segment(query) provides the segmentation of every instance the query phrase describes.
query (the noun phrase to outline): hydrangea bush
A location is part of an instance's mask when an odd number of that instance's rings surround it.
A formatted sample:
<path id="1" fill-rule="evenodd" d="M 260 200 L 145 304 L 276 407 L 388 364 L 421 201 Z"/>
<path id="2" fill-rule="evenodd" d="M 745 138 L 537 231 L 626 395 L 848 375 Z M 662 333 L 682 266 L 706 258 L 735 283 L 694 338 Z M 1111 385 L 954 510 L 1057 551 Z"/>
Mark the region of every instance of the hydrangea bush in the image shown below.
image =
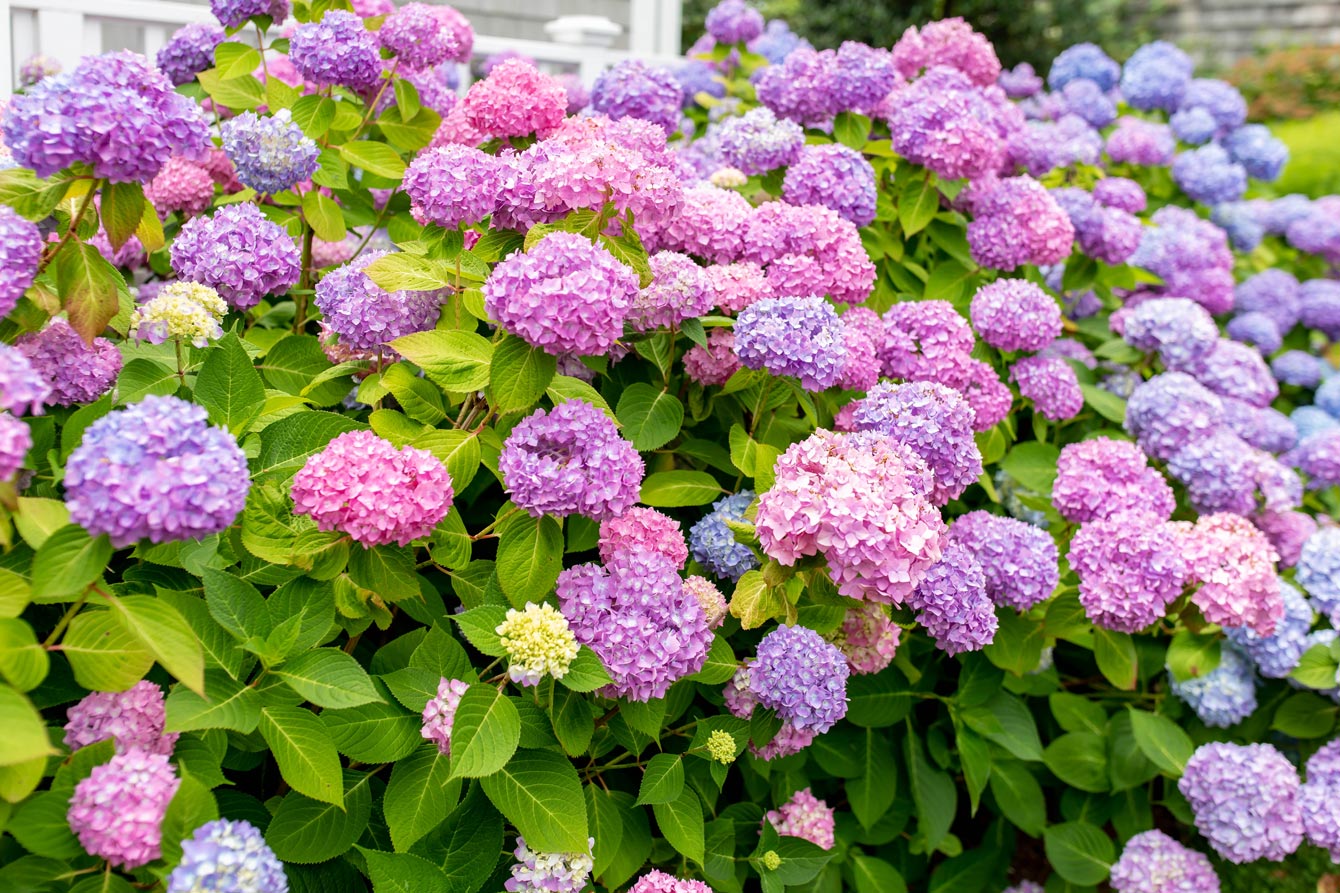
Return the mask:
<path id="1" fill-rule="evenodd" d="M 0 889 L 186 893 L 595 891 L 657 893 L 972 891 L 1218 893 L 1218 872 L 1314 846 L 1340 855 L 1340 385 L 1340 198 L 1269 197 L 1288 155 L 1226 83 L 1201 78 L 1178 47 L 1154 42 L 1121 63 L 1090 43 L 1068 48 L 1048 71 L 1003 70 L 990 43 L 958 18 L 913 27 L 892 47 L 815 48 L 739 0 L 723 0 L 680 68 L 626 60 L 587 86 L 509 54 L 459 90 L 454 67 L 472 58 L 471 26 L 451 7 L 369 0 L 217 0 L 217 25 L 188 25 L 151 62 L 128 52 L 84 59 L 66 75 L 37 70 L 4 110 L 0 213 Z"/>

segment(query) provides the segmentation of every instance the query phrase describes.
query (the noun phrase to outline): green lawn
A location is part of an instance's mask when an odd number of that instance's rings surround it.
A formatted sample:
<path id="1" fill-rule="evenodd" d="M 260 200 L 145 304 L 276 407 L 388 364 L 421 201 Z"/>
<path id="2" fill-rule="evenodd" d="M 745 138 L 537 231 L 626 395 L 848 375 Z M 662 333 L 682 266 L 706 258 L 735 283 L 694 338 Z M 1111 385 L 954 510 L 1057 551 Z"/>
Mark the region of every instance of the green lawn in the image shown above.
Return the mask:
<path id="1" fill-rule="evenodd" d="M 1340 110 L 1321 114 L 1306 120 L 1280 122 L 1272 125 L 1272 131 L 1290 147 L 1291 158 L 1280 180 L 1272 186 L 1278 194 L 1301 193 L 1316 197 L 1331 194 L 1340 194 Z"/>

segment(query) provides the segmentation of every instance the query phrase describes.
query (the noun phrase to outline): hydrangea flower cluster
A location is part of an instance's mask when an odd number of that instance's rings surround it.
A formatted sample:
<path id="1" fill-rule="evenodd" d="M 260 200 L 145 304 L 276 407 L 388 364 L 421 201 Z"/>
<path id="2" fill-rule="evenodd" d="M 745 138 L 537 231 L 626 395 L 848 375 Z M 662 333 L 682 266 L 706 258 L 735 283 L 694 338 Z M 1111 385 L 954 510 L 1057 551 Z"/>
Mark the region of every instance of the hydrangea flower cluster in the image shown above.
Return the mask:
<path id="1" fill-rule="evenodd" d="M 1076 233 L 1069 217 L 1048 190 L 1031 177 L 1019 176 L 974 184 L 971 200 L 973 219 L 968 228 L 968 240 L 974 260 L 985 266 L 1009 272 L 1022 264 L 1057 264 L 1069 256 Z"/>
<path id="2" fill-rule="evenodd" d="M 430 534 L 450 509 L 454 494 L 450 475 L 440 461 L 428 451 L 408 446 L 399 449 L 368 430 L 355 430 L 338 435 L 322 451 L 310 457 L 293 479 L 291 490 L 295 514 L 312 516 L 320 530 L 344 532 L 365 548 L 395 542 L 402 546 Z"/>
<path id="3" fill-rule="evenodd" d="M 71 829 L 87 852 L 105 860 L 114 867 L 135 869 L 161 857 L 161 826 L 169 804 L 181 782 L 165 754 L 131 749 L 92 769 L 90 774 L 75 786 L 67 817 Z"/>
<path id="4" fill-rule="evenodd" d="M 522 837 L 518 836 L 514 856 L 517 861 L 511 868 L 511 878 L 504 883 L 504 889 L 510 893 L 581 893 L 594 867 L 594 862 L 590 853 L 595 844 L 594 839 L 589 839 L 587 853 L 543 853 L 531 851 Z"/>
<path id="5" fill-rule="evenodd" d="M 377 37 L 365 28 L 362 19 L 353 13 L 331 8 L 319 20 L 298 25 L 290 39 L 289 57 L 297 73 L 305 80 L 317 85 L 338 85 L 357 91 L 371 90 L 382 76 L 382 66 Z"/>
<path id="6" fill-rule="evenodd" d="M 34 371 L 50 385 L 50 391 L 43 402 L 52 406 L 67 406 L 78 403 L 92 403 L 112 387 L 122 367 L 122 356 L 113 343 L 104 338 L 95 338 L 90 346 L 63 318 L 54 318 L 41 331 L 20 336 L 15 343 L 16 349 L 27 358 Z"/>
<path id="7" fill-rule="evenodd" d="M 156 344 L 175 339 L 203 348 L 223 335 L 222 318 L 228 311 L 228 307 L 217 291 L 209 286 L 187 281 L 178 280 L 167 284 L 150 299 L 137 307 L 132 317 L 130 337 Z"/>
<path id="8" fill-rule="evenodd" d="M 970 316 L 974 328 L 986 343 L 1003 351 L 1039 351 L 1060 336 L 1062 329 L 1061 311 L 1057 301 L 1033 283 L 1018 279 L 1000 279 L 979 289 L 973 297 L 970 306 Z"/>
<path id="9" fill-rule="evenodd" d="M 1011 368 L 1010 377 L 1017 385 L 1022 396 L 1032 402 L 1036 411 L 1046 418 L 1054 420 L 1065 420 L 1075 417 L 1083 409 L 1084 397 L 1075 371 L 1069 363 L 1059 357 L 1035 355 L 1018 360 Z"/>
<path id="10" fill-rule="evenodd" d="M 65 745 L 74 750 L 105 740 L 113 740 L 118 753 L 136 750 L 170 756 L 179 737 L 177 733 L 164 733 L 166 719 L 163 692 L 159 686 L 144 679 L 124 692 L 92 692 L 68 709 L 64 740 Z"/>
<path id="11" fill-rule="evenodd" d="M 598 546 L 601 560 L 608 563 L 617 555 L 630 550 L 645 550 L 661 555 L 672 562 L 678 568 L 683 568 L 688 556 L 688 549 L 679 522 L 653 509 L 638 506 L 631 508 L 620 516 L 605 519 L 600 523 Z"/>
<path id="12" fill-rule="evenodd" d="M 1191 805 L 1197 828 L 1219 855 L 1230 862 L 1241 864 L 1261 858 L 1280 860 L 1297 849 L 1302 840 L 1303 831 L 1298 799 L 1300 784 L 1297 771 L 1279 751 L 1267 744 L 1242 745 L 1214 742 L 1200 746 L 1188 761 L 1178 787 Z"/>
<path id="13" fill-rule="evenodd" d="M 999 625 L 993 602 L 987 592 L 985 575 L 982 567 L 969 549 L 957 542 L 950 541 L 944 546 L 941 559 L 928 570 L 907 599 L 909 605 L 917 611 L 917 621 L 934 640 L 938 648 L 951 656 L 967 651 L 977 651 L 993 641 Z"/>
<path id="14" fill-rule="evenodd" d="M 439 752 L 445 755 L 450 755 L 451 736 L 455 716 L 461 698 L 470 685 L 464 680 L 441 678 L 438 684 L 436 696 L 428 700 L 422 712 L 421 736 L 435 744 Z"/>
<path id="15" fill-rule="evenodd" d="M 1160 830 L 1152 829 L 1135 835 L 1128 840 L 1118 860 L 1111 868 L 1110 882 L 1115 893 L 1161 893 L 1165 891 L 1180 891 L 1184 893 L 1220 893 L 1220 882 L 1209 859 L 1203 854 L 1184 846 Z"/>
<path id="16" fill-rule="evenodd" d="M 1173 694 L 1189 705 L 1208 727 L 1227 728 L 1240 722 L 1252 714 L 1257 706 L 1255 673 L 1252 662 L 1234 647 L 1226 646 L 1221 651 L 1220 664 L 1205 675 L 1180 681 L 1170 673 L 1170 688 Z"/>
<path id="17" fill-rule="evenodd" d="M 1203 515 L 1192 525 L 1187 522 L 1178 522 L 1180 547 L 1187 563 L 1189 581 L 1201 583 L 1192 599 L 1209 621 L 1227 627 L 1249 626 L 1265 636 L 1271 634 L 1284 612 L 1281 584 L 1275 568 L 1276 554 L 1264 535 L 1242 516 L 1229 513 Z"/>
<path id="18" fill-rule="evenodd" d="M 894 659 L 902 629 L 891 621 L 885 608 L 878 603 L 867 602 L 848 609 L 841 626 L 826 637 L 844 653 L 853 674 L 874 674 L 886 668 Z"/>
<path id="19" fill-rule="evenodd" d="M 745 490 L 713 502 L 712 509 L 691 527 L 689 538 L 693 558 L 715 576 L 733 581 L 737 580 L 746 572 L 758 567 L 758 559 L 749 547 L 737 541 L 727 522 L 745 522 L 745 512 L 754 500 L 755 493 Z"/>
<path id="20" fill-rule="evenodd" d="M 1025 611 L 1050 597 L 1058 582 L 1058 555 L 1055 543 L 1047 532 L 1017 519 L 1002 517 L 978 510 L 959 517 L 949 529 L 949 541 L 964 546 L 981 565 L 985 576 L 987 593 L 996 604 Z"/>
<path id="21" fill-rule="evenodd" d="M 863 246 L 856 226 L 827 207 L 813 205 L 796 207 L 783 202 L 768 202 L 749 215 L 741 246 L 744 259 L 763 265 L 772 294 L 787 296 L 810 295 L 826 296 L 839 303 L 859 304 L 869 297 L 875 281 L 875 267 Z"/>
<path id="22" fill-rule="evenodd" d="M 330 330 L 337 334 L 342 344 L 357 350 L 379 350 L 392 341 L 402 336 L 431 329 L 440 315 L 439 298 L 435 292 L 405 291 L 388 291 L 380 287 L 365 271 L 368 266 L 389 255 L 386 251 L 366 252 L 351 262 L 326 274 L 316 286 L 315 303 Z"/>
<path id="23" fill-rule="evenodd" d="M 156 543 L 203 537 L 229 528 L 244 506 L 250 482 L 245 456 L 232 436 L 224 429 L 208 426 L 206 409 L 175 397 L 149 396 L 140 402 L 102 417 L 87 427 L 80 444 L 69 456 L 64 483 L 71 520 L 95 535 L 106 532 L 117 549 L 147 538 Z"/>
<path id="24" fill-rule="evenodd" d="M 171 246 L 171 261 L 174 272 L 183 279 L 213 288 L 236 310 L 246 310 L 256 305 L 264 296 L 282 294 L 299 281 L 302 266 L 300 252 L 294 241 L 282 227 L 266 218 L 254 204 L 236 204 L 221 208 L 211 217 L 196 217 L 185 223 Z"/>
<path id="25" fill-rule="evenodd" d="M 956 390 L 930 382 L 911 382 L 899 385 L 885 382 L 875 385 L 854 409 L 851 426 L 858 431 L 873 431 L 889 436 L 919 456 L 933 472 L 934 483 L 928 495 L 934 505 L 943 505 L 960 494 L 982 474 L 981 455 L 973 435 L 973 412 L 971 406 Z"/>
<path id="26" fill-rule="evenodd" d="M 178 29 L 156 55 L 156 66 L 177 86 L 191 82 L 197 74 L 213 66 L 215 49 L 226 38 L 224 28 L 212 22 L 192 22 Z"/>
<path id="27" fill-rule="evenodd" d="M 269 846 L 260 830 L 244 820 L 221 819 L 205 823 L 195 830 L 190 839 L 181 842 L 182 858 L 167 880 L 167 893 L 195 893 L 206 890 L 222 893 L 287 893 L 289 887 L 283 866 Z"/>
<path id="28" fill-rule="evenodd" d="M 497 205 L 503 172 L 500 160 L 471 146 L 448 145 L 425 150 L 418 155 L 406 171 L 402 187 L 411 200 L 411 213 L 420 224 L 433 223 L 451 230 L 462 224 L 472 225 L 480 222 L 493 213 Z"/>
<path id="29" fill-rule="evenodd" d="M 430 5 L 416 2 L 406 4 L 387 16 L 377 34 L 382 47 L 390 51 L 403 64 L 413 69 L 425 69 L 448 61 L 462 59 L 458 33 Z"/>
<path id="30" fill-rule="evenodd" d="M 638 879 L 629 889 L 627 893 L 713 893 L 712 889 L 706 884 L 700 881 L 679 879 L 658 870 L 652 870 Z"/>
<path id="31" fill-rule="evenodd" d="M 1158 471 L 1148 466 L 1147 457 L 1139 447 L 1127 442 L 1100 437 L 1064 446 L 1057 461 L 1057 475 L 1053 486 L 1052 501 L 1055 508 L 1067 520 L 1078 523 L 1107 518 L 1122 512 L 1132 511 L 1145 512 L 1168 521 L 1175 508 L 1175 499 L 1172 489 Z"/>
<path id="32" fill-rule="evenodd" d="M 756 107 L 739 116 L 727 119 L 715 127 L 715 150 L 722 161 L 748 175 L 759 175 L 780 167 L 789 166 L 797 161 L 805 144 L 804 131 L 797 123 L 784 118 L 778 118 L 768 107 Z M 807 204 L 793 201 L 788 197 L 793 204 Z"/>
<path id="33" fill-rule="evenodd" d="M 7 412 L 0 412 L 0 481 L 10 481 L 22 469 L 28 452 L 32 446 L 31 430 L 27 424 Z"/>
<path id="34" fill-rule="evenodd" d="M 780 626 L 768 633 L 760 642 L 748 675 L 750 692 L 763 707 L 775 710 L 778 716 L 798 730 L 824 733 L 847 714 L 846 685 L 850 669 L 842 652 L 824 640 L 814 631 L 802 626 Z"/>
<path id="35" fill-rule="evenodd" d="M 37 227 L 8 206 L 0 206 L 0 274 L 0 311 L 7 315 L 34 280 L 43 248 L 43 239 Z"/>
<path id="36" fill-rule="evenodd" d="M 809 390 L 823 390 L 836 383 L 846 362 L 845 340 L 837 314 L 832 305 L 818 297 L 779 297 L 760 300 L 741 311 L 735 326 L 735 353 L 747 368 L 764 369 L 775 375 L 791 375 L 799 378 L 802 386 Z"/>
<path id="37" fill-rule="evenodd" d="M 660 554 L 636 549 L 616 554 L 603 565 L 585 564 L 562 571 L 556 587 L 563 613 L 570 618 L 577 640 L 595 650 L 613 680 L 608 693 L 638 702 L 661 698 L 674 682 L 701 669 L 713 637 L 707 618 L 696 596 L 684 586 L 674 563 Z"/>
<path id="38" fill-rule="evenodd" d="M 699 317 L 711 310 L 715 296 L 705 271 L 687 256 L 676 252 L 664 251 L 652 255 L 648 261 L 653 277 L 651 285 L 639 290 L 629 314 L 628 323 L 639 331 L 675 326 L 688 319 Z"/>
<path id="39" fill-rule="evenodd" d="M 779 835 L 802 838 L 826 850 L 833 848 L 835 840 L 834 830 L 835 826 L 834 812 L 824 801 L 814 796 L 808 787 L 795 792 L 787 802 L 777 809 L 766 812 L 763 819 L 772 825 Z"/>
<path id="40" fill-rule="evenodd" d="M 1281 581 L 1284 613 L 1271 635 L 1262 635 L 1249 627 L 1237 627 L 1226 630 L 1228 640 L 1250 658 L 1262 676 L 1273 678 L 1286 678 L 1298 665 L 1304 649 L 1304 640 L 1315 619 L 1315 613 L 1308 599 L 1294 585 Z"/>
<path id="41" fill-rule="evenodd" d="M 508 436 L 497 465 L 506 489 L 514 503 L 534 516 L 580 514 L 598 521 L 621 515 L 637 502 L 645 467 L 640 456 L 603 411 L 582 400 L 569 400 L 549 410 L 537 410 L 517 425 Z"/>
<path id="42" fill-rule="evenodd" d="M 593 85 L 591 92 L 591 108 L 615 120 L 627 117 L 639 118 L 657 125 L 668 135 L 678 131 L 681 105 L 681 90 L 672 72 L 665 68 L 651 65 L 637 59 L 627 59 L 602 72 Z"/>
<path id="43" fill-rule="evenodd" d="M 316 143 L 304 134 L 287 108 L 262 118 L 250 110 L 224 122 L 222 129 L 223 150 L 234 165 L 238 181 L 262 194 L 278 193 L 309 179 L 317 170 L 320 150 Z"/>
<path id="44" fill-rule="evenodd" d="M 1340 617 L 1340 529 L 1333 527 L 1323 527 L 1318 529 L 1306 539 L 1299 554 L 1296 571 L 1296 580 L 1315 601 L 1320 609 L 1334 618 Z"/>
<path id="45" fill-rule="evenodd" d="M 509 609 L 504 620 L 496 630 L 509 661 L 508 673 L 512 681 L 520 685 L 534 687 L 546 675 L 558 680 L 565 676 L 579 652 L 578 639 L 567 617 L 551 605 L 528 602 L 522 610 Z"/>
<path id="46" fill-rule="evenodd" d="M 1158 515 L 1135 510 L 1117 512 L 1083 523 L 1071 541 L 1067 560 L 1079 579 L 1079 600 L 1090 620 L 1099 626 L 1122 632 L 1136 632 L 1146 628 L 1166 614 L 1168 608 L 1182 593 L 1187 577 L 1187 568 L 1176 529 Z"/>
<path id="47" fill-rule="evenodd" d="M 522 137 L 534 134 L 543 137 L 557 129 L 565 117 L 568 101 L 567 92 L 561 83 L 539 72 L 532 63 L 519 59 L 509 59 L 494 67 L 485 78 L 472 84 L 460 106 L 465 122 L 479 133 L 498 138 Z M 676 86 L 676 109 L 678 105 L 678 90 Z"/>

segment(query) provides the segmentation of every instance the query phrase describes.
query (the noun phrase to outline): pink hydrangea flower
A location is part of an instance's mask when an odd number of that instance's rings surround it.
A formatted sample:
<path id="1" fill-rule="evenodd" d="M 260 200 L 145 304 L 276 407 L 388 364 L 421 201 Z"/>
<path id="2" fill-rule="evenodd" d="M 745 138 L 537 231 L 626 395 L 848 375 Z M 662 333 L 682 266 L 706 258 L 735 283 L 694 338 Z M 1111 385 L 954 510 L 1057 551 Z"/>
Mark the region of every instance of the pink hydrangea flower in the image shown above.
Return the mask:
<path id="1" fill-rule="evenodd" d="M 772 825 L 779 835 L 797 837 L 807 840 L 826 850 L 834 848 L 835 811 L 822 800 L 815 797 L 809 787 L 795 792 L 789 800 L 778 809 L 768 811 L 765 815 L 765 820 Z"/>
<path id="2" fill-rule="evenodd" d="M 108 763 L 94 768 L 89 776 L 76 785 L 67 816 L 70 827 L 86 851 L 118 868 L 135 869 L 161 857 L 161 826 L 169 803 L 181 782 L 165 754 L 131 750 L 113 757 Z"/>
<path id="3" fill-rule="evenodd" d="M 92 692 L 68 710 L 64 744 L 74 750 L 108 739 L 114 740 L 118 753 L 136 749 L 170 756 L 179 737 L 177 733 L 165 733 L 165 709 L 163 691 L 154 683 L 143 679 L 124 692 Z"/>

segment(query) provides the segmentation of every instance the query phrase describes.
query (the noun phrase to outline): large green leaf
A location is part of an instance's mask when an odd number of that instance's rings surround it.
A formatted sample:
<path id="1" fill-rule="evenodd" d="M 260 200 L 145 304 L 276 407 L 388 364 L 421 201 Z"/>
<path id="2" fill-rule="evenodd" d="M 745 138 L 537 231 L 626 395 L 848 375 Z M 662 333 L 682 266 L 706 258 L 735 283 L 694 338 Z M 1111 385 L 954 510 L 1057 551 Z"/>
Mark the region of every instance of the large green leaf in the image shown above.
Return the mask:
<path id="1" fill-rule="evenodd" d="M 323 450 L 333 438 L 348 431 L 366 429 L 366 425 L 348 417 L 328 412 L 298 412 L 267 426 L 261 435 L 261 451 L 253 467 L 254 476 L 258 477 L 271 474 L 287 479 L 303 466 L 309 457 Z"/>
<path id="2" fill-rule="evenodd" d="M 143 678 L 154 662 L 154 656 L 136 635 L 126 630 L 109 611 L 92 611 L 85 609 L 70 624 L 62 642 L 62 652 L 70 662 L 76 682 L 87 689 L 99 691 L 124 691 Z"/>
<path id="3" fill-rule="evenodd" d="M 273 671 L 306 700 L 323 708 L 350 708 L 382 700 L 367 673 L 353 657 L 336 648 L 318 648 L 302 654 Z"/>
<path id="4" fill-rule="evenodd" d="M 359 141 L 346 144 L 340 148 L 341 155 L 349 164 L 388 179 L 399 180 L 404 174 L 405 164 L 396 151 L 386 144 L 366 141 Z"/>
<path id="5" fill-rule="evenodd" d="M 709 503 L 725 495 L 725 491 L 711 475 L 703 471 L 675 470 L 653 473 L 646 478 L 641 489 L 641 502 L 654 507 L 673 507 L 696 506 Z"/>
<path id="6" fill-rule="evenodd" d="M 426 376 L 446 391 L 462 393 L 481 390 L 488 384 L 493 345 L 480 335 L 456 329 L 450 330 L 440 329 L 403 336 L 391 342 L 391 347 L 403 357 L 423 369 Z"/>
<path id="7" fill-rule="evenodd" d="M 254 586 L 230 573 L 207 567 L 203 576 L 205 597 L 210 615 L 219 625 L 240 642 L 253 637 L 264 640 L 272 632 L 273 624 L 264 598 Z"/>
<path id="8" fill-rule="evenodd" d="M 447 893 L 450 889 L 447 879 L 441 868 L 418 856 L 407 853 L 390 853 L 359 847 L 359 851 L 364 857 L 373 886 L 373 893 Z"/>
<path id="9" fill-rule="evenodd" d="M 1047 828 L 1044 834 L 1045 850 L 1048 860 L 1062 878 L 1079 885 L 1096 885 L 1107 877 L 1115 855 L 1112 841 L 1102 830 L 1089 823 L 1080 821 L 1064 823 Z"/>
<path id="10" fill-rule="evenodd" d="M 703 864 L 705 856 L 705 834 L 703 814 L 699 796 L 690 788 L 684 788 L 676 799 L 652 805 L 652 809 L 662 836 L 683 856 L 699 865 Z"/>
<path id="11" fill-rule="evenodd" d="M 100 334 L 117 314 L 123 294 L 128 302 L 129 295 L 121 275 L 94 245 L 71 240 L 58 252 L 53 263 L 57 291 L 61 297 L 71 326 L 89 343 Z"/>
<path id="12" fill-rule="evenodd" d="M 207 672 L 205 678 L 205 693 L 203 697 L 183 686 L 174 686 L 166 700 L 166 731 L 181 732 L 211 729 L 228 729 L 247 735 L 255 730 L 260 720 L 261 700 L 255 689 L 235 680 L 221 672 Z"/>
<path id="13" fill-rule="evenodd" d="M 51 534 L 38 550 L 33 559 L 31 584 L 33 599 L 40 603 L 70 601 L 101 576 L 114 550 L 105 534 L 92 538 L 81 526 L 69 524 Z"/>
<path id="14" fill-rule="evenodd" d="M 1043 761 L 1052 772 L 1065 783 L 1080 790 L 1092 792 L 1103 792 L 1109 789 L 1109 775 L 1105 741 L 1103 737 L 1089 732 L 1072 732 L 1061 736 L 1050 743 L 1043 754 Z"/>
<path id="15" fill-rule="evenodd" d="M 938 846 L 949 832 L 956 812 L 957 798 L 954 783 L 948 775 L 932 766 L 924 755 L 920 738 L 909 724 L 906 753 L 910 784 L 919 822 L 918 827 L 927 847 L 932 848 Z"/>
<path id="16" fill-rule="evenodd" d="M 1109 630 L 1102 627 L 1094 627 L 1094 655 L 1100 671 L 1118 689 L 1133 690 L 1136 684 L 1138 666 L 1134 642 L 1129 634 Z"/>
<path id="17" fill-rule="evenodd" d="M 408 713 L 397 705 L 383 702 L 375 702 L 356 707 L 321 711 L 320 718 L 337 750 L 351 759 L 372 764 L 397 761 L 404 758 L 422 744 L 421 730 L 422 720 L 418 715 Z"/>
<path id="18" fill-rule="evenodd" d="M 413 846 L 412 852 L 432 861 L 446 872 L 451 893 L 477 893 L 492 873 L 499 860 L 503 837 L 503 822 L 476 781 L 471 787 L 463 801 L 449 817 Z"/>
<path id="19" fill-rule="evenodd" d="M 432 744 L 422 744 L 412 754 L 396 763 L 386 790 L 383 807 L 394 847 L 398 853 L 407 851 L 447 817 L 455 807 L 462 782 L 450 779 L 450 760 Z"/>
<path id="20" fill-rule="evenodd" d="M 110 600 L 112 613 L 125 630 L 138 638 L 148 649 L 162 666 L 183 684 L 199 694 L 204 694 L 204 657 L 201 643 L 185 619 L 167 602 L 148 596 L 124 596 Z"/>
<path id="21" fill-rule="evenodd" d="M 28 762 L 53 752 L 43 720 L 32 704 L 24 695 L 7 685 L 0 685 L 0 728 L 4 728 L 4 734 L 0 736 L 0 766 L 9 766 Z"/>
<path id="22" fill-rule="evenodd" d="M 1131 726 L 1137 744 L 1146 757 L 1164 772 L 1173 777 L 1180 777 L 1194 750 L 1194 745 L 1189 735 L 1167 716 L 1131 708 L 1130 713 Z"/>
<path id="23" fill-rule="evenodd" d="M 521 608 L 528 602 L 541 602 L 553 589 L 562 567 L 563 543 L 562 529 L 555 519 L 547 515 L 535 518 L 525 513 L 518 513 L 500 525 L 497 555 L 498 580 L 505 594 L 515 607 Z"/>
<path id="24" fill-rule="evenodd" d="M 1046 824 L 1046 802 L 1040 784 L 1024 763 L 1010 760 L 1000 760 L 993 765 L 989 786 L 998 807 L 1005 817 L 1021 830 L 1033 837 L 1040 836 Z"/>
<path id="25" fill-rule="evenodd" d="M 49 671 L 50 661 L 46 650 L 38 641 L 32 628 L 27 622 L 17 619 L 0 619 L 0 675 L 19 691 L 27 692 L 35 688 L 45 680 Z"/>
<path id="26" fill-rule="evenodd" d="M 662 753 L 654 756 L 649 760 L 643 772 L 636 804 L 641 805 L 660 803 L 668 803 L 679 798 L 684 789 L 685 775 L 681 755 Z"/>
<path id="27" fill-rule="evenodd" d="M 543 852 L 585 852 L 588 845 L 588 823 L 579 779 L 571 762 L 561 755 L 550 751 L 522 749 L 518 751 L 507 765 L 481 781 L 485 793 L 502 814 L 515 826 L 531 847 Z"/>
<path id="28" fill-rule="evenodd" d="M 521 735 L 521 719 L 512 701 L 492 685 L 476 684 L 470 686 L 461 697 L 454 718 L 451 739 L 451 778 L 475 778 L 489 775 L 503 767 L 516 751 Z"/>
<path id="29" fill-rule="evenodd" d="M 527 411 L 542 397 L 556 373 L 556 358 L 540 349 L 532 347 L 520 338 L 509 335 L 495 345 L 490 370 L 489 389 L 491 404 L 500 412 Z"/>
<path id="30" fill-rule="evenodd" d="M 193 393 L 196 400 L 209 411 L 210 422 L 224 426 L 235 436 L 240 437 L 261 413 L 266 397 L 260 374 L 236 335 L 230 332 L 216 342 L 209 351 L 197 377 Z"/>
<path id="31" fill-rule="evenodd" d="M 679 399 L 664 389 L 639 381 L 625 389 L 619 400 L 616 414 L 623 427 L 623 435 L 629 439 L 637 450 L 644 452 L 658 449 L 678 435 L 684 419 L 684 408 Z"/>
<path id="32" fill-rule="evenodd" d="M 341 767 L 338 754 L 319 720 L 309 711 L 298 707 L 284 706 L 270 706 L 263 709 L 259 726 L 261 734 L 272 751 L 284 780 L 295 790 L 311 798 L 338 806 L 344 804 L 341 786 Z"/>
<path id="33" fill-rule="evenodd" d="M 372 808 L 371 784 L 374 774 L 346 772 L 343 777 L 343 805 L 315 800 L 297 793 L 289 793 L 282 800 L 265 832 L 266 839 L 276 856 L 283 861 L 299 864 L 313 864 L 327 861 L 346 852 L 367 828 Z"/>
<path id="34" fill-rule="evenodd" d="M 860 774 L 846 783 L 849 800 L 854 814 L 863 827 L 872 828 L 886 814 L 897 795 L 898 770 L 894 760 L 894 751 L 892 743 L 886 736 L 871 729 L 863 729 L 859 739 Z"/>

